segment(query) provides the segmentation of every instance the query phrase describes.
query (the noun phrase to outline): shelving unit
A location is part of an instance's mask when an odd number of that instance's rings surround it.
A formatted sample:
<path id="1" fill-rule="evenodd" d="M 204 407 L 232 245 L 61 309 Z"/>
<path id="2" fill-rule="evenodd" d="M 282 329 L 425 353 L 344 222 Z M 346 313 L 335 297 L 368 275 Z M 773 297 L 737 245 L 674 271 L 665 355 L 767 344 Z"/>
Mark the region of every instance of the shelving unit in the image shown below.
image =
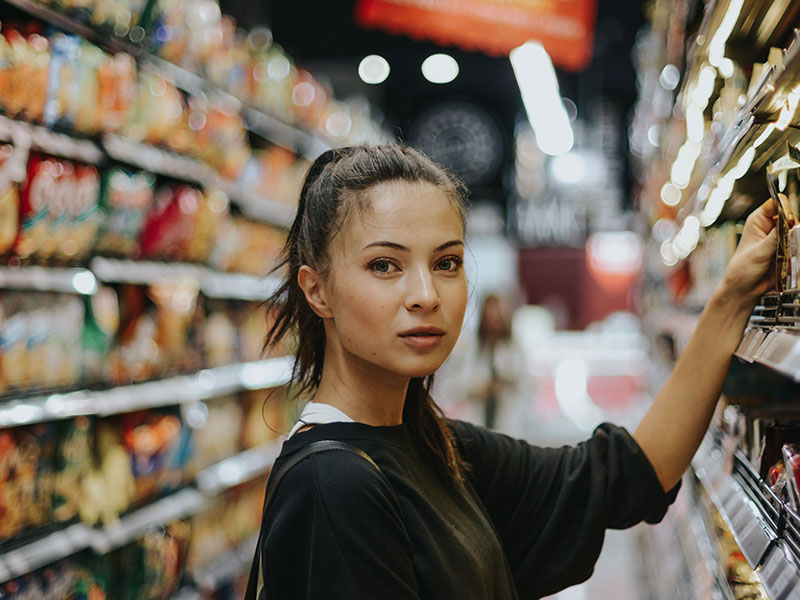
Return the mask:
<path id="1" fill-rule="evenodd" d="M 179 88 L 191 94 L 225 98 L 234 105 L 243 106 L 241 101 L 200 76 L 184 69 L 146 51 L 142 43 L 145 39 L 147 33 L 140 27 L 134 28 L 127 39 L 115 36 L 110 32 L 100 31 L 75 19 L 36 0 L 1 0 L 7 4 L 15 7 L 62 30 L 79 36 L 111 52 L 125 52 L 137 58 L 140 65 L 166 79 Z M 246 121 L 251 131 L 273 143 L 297 152 L 312 160 L 321 153 L 330 148 L 330 144 L 319 136 L 252 107 L 246 107 L 245 114 Z M 132 42 L 131 37 L 137 40 Z"/>
<path id="2" fill-rule="evenodd" d="M 86 310 L 73 320 L 65 342 L 53 334 L 41 353 L 76 358 L 61 365 L 65 375 L 49 378 L 25 362 L 21 369 L 24 378 L 10 368 L 2 373 L 8 399 L 0 401 L 0 431 L 14 450 L 45 430 L 53 447 L 40 455 L 58 458 L 73 440 L 67 433 L 88 423 L 91 428 L 75 435 L 85 435 L 87 447 L 98 444 L 105 427 L 121 438 L 112 442 L 116 455 L 137 461 L 140 453 L 152 458 L 158 455 L 152 448 L 144 450 L 122 434 L 125 419 L 103 419 L 108 416 L 135 412 L 131 417 L 148 420 L 141 431 L 155 423 L 169 423 L 175 430 L 164 433 L 164 448 L 179 448 L 170 436 L 177 429 L 182 443 L 196 443 L 190 460 L 187 451 L 175 464 L 192 465 L 203 456 L 225 456 L 215 450 L 216 432 L 209 424 L 224 422 L 227 438 L 223 452 L 264 442 L 254 423 L 258 395 L 242 392 L 280 387 L 290 380 L 293 359 L 287 357 L 241 362 L 128 385 L 74 390 L 76 383 L 105 378 L 115 381 L 146 379 L 153 372 L 181 373 L 206 359 L 212 363 L 258 356 L 260 328 L 247 319 L 254 318 L 249 304 L 266 300 L 279 288 L 279 277 L 220 272 L 201 264 L 138 261 L 94 256 L 70 268 L 54 265 L 28 266 L 12 257 L 0 270 L 0 289 L 92 296 L 84 300 L 43 294 L 14 293 L 7 295 L 19 304 L 11 307 L 28 336 L 34 317 L 42 322 L 51 315 L 63 314 L 68 307 Z M 261 100 L 274 90 L 261 89 L 262 95 L 247 92 L 238 97 L 200 73 L 212 72 L 199 66 L 194 73 L 149 51 L 154 48 L 146 28 L 137 26 L 112 30 L 90 24 L 85 11 L 62 12 L 56 5 L 38 0 L 2 0 L 11 15 L 27 15 L 68 34 L 74 34 L 109 53 L 126 53 L 135 59 L 136 76 L 167 81 L 186 118 L 194 110 L 235 114 L 213 130 L 235 135 L 241 146 L 236 158 L 218 169 L 195 157 L 224 155 L 230 148 L 215 146 L 212 153 L 205 145 L 184 154 L 108 131 L 125 131 L 117 121 L 104 121 L 102 132 L 85 136 L 77 131 L 94 131 L 91 125 L 68 130 L 60 124 L 52 128 L 8 116 L 17 110 L 9 102 L 8 113 L 0 115 L 0 142 L 8 142 L 1 170 L 5 182 L 26 183 L 32 151 L 97 166 L 101 186 L 122 166 L 145 171 L 148 189 L 174 188 L 171 178 L 211 192 L 223 192 L 238 210 L 224 219 L 237 238 L 241 228 L 241 248 L 232 242 L 223 249 L 230 252 L 217 262 L 233 269 L 260 272 L 280 243 L 281 232 L 293 224 L 295 209 L 291 201 L 276 194 L 288 194 L 307 159 L 314 159 L 332 146 L 324 131 L 302 123 L 315 123 L 321 112 L 282 109 Z M 118 572 L 117 550 L 139 552 L 137 541 L 152 527 L 199 515 L 200 523 L 206 516 L 203 511 L 227 510 L 234 505 L 246 513 L 254 500 L 254 487 L 246 484 L 267 473 L 280 451 L 280 443 L 264 444 L 219 461 L 196 474 L 190 484 L 165 494 L 162 480 L 152 484 L 163 496 L 122 516 L 117 524 L 93 527 L 73 521 L 57 525 L 59 519 L 44 502 L 39 515 L 20 515 L 2 539 L 4 550 L 0 551 L 0 594 L 5 598 L 6 581 L 29 573 L 31 582 L 42 575 L 42 567 L 77 554 L 76 559 L 62 564 L 66 570 L 78 564 L 96 577 L 97 565 L 83 564 L 84 550 L 101 555 L 113 553 L 104 559 L 104 567 Z M 175 597 L 198 597 L 247 571 L 255 545 L 255 536 L 221 556 L 186 583 Z M 165 282 L 192 281 L 192 297 L 199 302 L 190 314 L 194 321 L 179 333 L 169 329 L 180 324 L 154 298 L 154 289 L 103 290 L 102 284 L 152 285 Z M 115 213 L 113 205 L 100 227 L 101 234 L 113 218 L 160 218 L 143 207 Z M 61 476 L 69 469 L 55 458 L 37 459 L 35 484 L 39 486 L 39 464 L 47 475 Z M 162 357 L 151 370 L 149 364 L 137 371 L 129 367 L 138 359 L 122 355 L 155 348 L 149 357 Z M 249 237 L 263 232 L 264 264 L 242 259 L 255 244 Z M 83 448 L 75 472 L 98 458 L 97 451 Z M 150 327 L 154 322 L 166 341 L 149 330 L 125 345 L 137 326 Z M 146 487 L 153 482 L 141 479 L 151 473 L 131 468 L 138 495 L 140 485 Z M 22 350 L 20 362 L 30 361 L 30 364 L 46 364 Z M 138 413 L 144 409 L 185 405 L 181 409 Z M 34 254 L 21 262 L 47 261 L 46 253 Z M 190 543 L 204 547 L 202 526 Z M 171 256 L 206 256 L 205 247 L 196 253 L 162 254 Z M 231 242 L 217 230 L 216 239 L 208 239 L 219 245 Z M 281 93 L 290 92 L 292 79 L 282 79 Z M 50 421 L 64 421 L 51 427 L 26 427 Z M 362 122 L 352 130 L 377 132 Z M 223 415 L 216 421 L 199 422 L 211 414 Z M 109 360 L 108 371 L 95 364 L 99 360 Z M 48 312 L 50 306 L 66 307 L 62 313 Z M 273 227 L 258 227 L 244 218 L 272 225 Z M 139 301 L 129 322 L 126 310 Z M 344 105 L 329 105 L 326 110 L 346 110 Z M 247 530 L 238 533 L 243 536 L 256 526 L 246 520 Z M 116 306 L 103 313 L 105 299 Z M 119 330 L 109 323 L 119 316 Z M 23 191 L 23 185 L 14 185 L 10 191 Z M 87 414 L 98 419 L 72 419 Z M 43 500 L 55 492 L 41 491 Z M 270 146 L 286 147 L 293 155 Z M 98 207 L 111 196 L 100 196 Z M 214 336 L 215 346 L 202 336 Z M 270 50 L 287 59 L 279 48 Z M 23 386 L 41 386 L 37 392 Z M 30 113 L 19 118 L 37 119 Z M 330 137 L 342 144 L 344 137 Z M 174 144 L 186 150 L 188 143 Z M 53 214 L 55 204 L 45 206 Z M 215 398 L 205 406 L 197 403 Z M 53 75 L 49 75 L 48 86 L 52 85 Z"/>
<path id="3" fill-rule="evenodd" d="M 705 439 L 693 462 L 693 466 L 703 486 L 723 516 L 750 566 L 757 571 L 771 598 L 788 599 L 800 598 L 800 548 L 797 544 L 800 519 L 788 506 L 775 496 L 752 469 L 745 458 L 735 449 L 725 451 L 721 433 L 712 432 Z"/>
<path id="4" fill-rule="evenodd" d="M 106 416 L 150 408 L 196 402 L 245 390 L 262 389 L 283 385 L 289 381 L 292 359 L 284 357 L 254 362 L 234 364 L 203 370 L 191 375 L 184 375 L 158 380 L 116 387 L 105 390 L 83 390 L 61 394 L 53 394 L 22 400 L 11 400 L 0 404 L 0 428 L 11 427 L 86 415 Z"/>
<path id="5" fill-rule="evenodd" d="M 641 47 L 639 76 L 642 87 L 630 146 L 637 152 L 642 190 L 638 203 L 653 230 L 648 249 L 649 316 L 645 320 L 657 343 L 664 334 L 674 339 L 677 353 L 686 345 L 700 312 L 687 305 L 701 306 L 720 279 L 739 232 L 735 223 L 761 202 L 786 190 L 786 172 L 800 167 L 795 150 L 800 144 L 800 29 L 800 5 L 790 2 L 707 0 L 658 0 L 652 8 L 653 21 L 648 42 Z M 800 387 L 800 311 L 796 311 L 798 290 L 767 294 L 754 311 L 736 352 L 725 388 L 726 417 L 709 433 L 693 461 L 694 476 L 683 486 L 713 503 L 728 526 L 749 565 L 756 571 L 771 599 L 792 600 L 800 597 L 800 521 L 788 503 L 774 494 L 739 447 L 752 454 L 765 430 L 779 423 L 800 422 Z M 712 580 L 725 598 L 733 597 L 723 584 L 727 566 L 715 547 L 708 516 L 699 504 L 685 512 L 677 539 L 688 558 L 688 569 L 699 571 L 695 580 L 706 582 L 694 597 L 716 598 L 706 585 Z M 669 598 L 669 583 L 656 598 Z"/>
<path id="6" fill-rule="evenodd" d="M 221 462 L 198 474 L 196 487 L 184 488 L 125 515 L 116 524 L 103 527 L 94 527 L 81 523 L 73 524 L 28 544 L 0 554 L 0 582 L 14 578 L 87 549 L 104 554 L 133 541 L 153 527 L 202 512 L 213 498 L 223 491 L 267 473 L 280 451 L 280 444 L 277 442 L 245 451 Z M 253 537 L 222 556 L 194 579 L 198 589 L 212 590 L 250 566 L 257 536 Z"/>

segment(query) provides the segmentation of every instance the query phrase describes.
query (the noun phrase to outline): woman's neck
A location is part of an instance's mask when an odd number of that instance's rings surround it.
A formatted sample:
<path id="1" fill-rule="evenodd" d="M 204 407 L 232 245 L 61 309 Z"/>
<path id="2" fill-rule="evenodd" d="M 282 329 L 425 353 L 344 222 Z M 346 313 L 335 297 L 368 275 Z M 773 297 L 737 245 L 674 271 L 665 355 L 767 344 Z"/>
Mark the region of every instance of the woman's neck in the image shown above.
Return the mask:
<path id="1" fill-rule="evenodd" d="M 376 373 L 373 365 L 360 364 L 356 361 L 336 360 L 334 356 L 326 355 L 320 384 L 312 401 L 329 404 L 341 410 L 356 422 L 377 426 L 397 425 L 401 424 L 406 393 L 410 379 L 392 374 Z"/>

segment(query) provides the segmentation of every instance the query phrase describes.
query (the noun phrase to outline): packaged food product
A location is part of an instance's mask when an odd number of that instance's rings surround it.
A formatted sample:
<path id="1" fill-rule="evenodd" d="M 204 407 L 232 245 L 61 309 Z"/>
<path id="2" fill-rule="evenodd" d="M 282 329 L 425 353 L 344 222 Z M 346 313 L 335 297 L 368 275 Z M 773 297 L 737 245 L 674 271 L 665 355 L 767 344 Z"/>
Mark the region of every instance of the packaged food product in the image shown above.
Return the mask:
<path id="1" fill-rule="evenodd" d="M 119 515 L 129 507 L 134 499 L 135 489 L 135 481 L 130 458 L 122 442 L 120 433 L 111 423 L 101 420 L 96 423 L 95 432 L 96 463 L 83 479 L 81 493 L 82 497 L 80 516 L 85 523 L 94 524 L 101 521 L 105 526 L 112 525 L 119 520 Z"/>
<path id="2" fill-rule="evenodd" d="M 38 121 L 42 120 L 47 96 L 47 85 L 50 55 L 48 40 L 35 30 L 28 34 L 4 24 L 3 31 L 4 40 L 1 53 L 4 59 L 0 67 L 2 74 L 0 80 L 0 104 L 5 112 L 12 116 L 27 120 Z"/>
<path id="3" fill-rule="evenodd" d="M 231 317 L 225 309 L 212 309 L 207 318 L 205 325 L 203 338 L 205 355 L 204 362 L 207 367 L 214 367 L 235 362 L 237 357 L 237 329 Z"/>
<path id="4" fill-rule="evenodd" d="M 82 40 L 77 65 L 78 95 L 75 99 L 73 127 L 76 131 L 90 135 L 98 133 L 101 127 L 104 110 L 100 103 L 100 81 L 98 75 L 104 64 L 111 60 L 109 56 L 99 48 L 86 40 Z"/>
<path id="5" fill-rule="evenodd" d="M 29 161 L 27 180 L 21 191 L 20 231 L 15 252 L 22 259 L 35 258 L 42 261 L 51 258 L 62 261 L 74 262 L 83 259 L 91 249 L 99 223 L 99 215 L 97 211 L 99 184 L 99 175 L 95 167 L 33 154 Z"/>
<path id="6" fill-rule="evenodd" d="M 183 477 L 178 468 L 182 464 L 175 457 L 183 452 L 182 439 L 182 423 L 176 415 L 163 411 L 140 411 L 124 415 L 118 421 L 124 445 L 130 457 L 135 483 L 134 500 L 138 502 L 151 499 L 164 490 L 175 486 L 176 478 L 179 483 Z"/>
<path id="7" fill-rule="evenodd" d="M 239 451 L 242 437 L 243 421 L 243 411 L 236 396 L 208 400 L 205 404 L 208 412 L 205 421 L 202 425 L 191 430 L 193 452 L 189 462 L 188 471 L 190 476 L 203 469 L 232 456 Z"/>
<path id="8" fill-rule="evenodd" d="M 41 155 L 32 154 L 28 162 L 28 171 L 26 181 L 20 192 L 20 229 L 15 250 L 15 253 L 23 259 L 29 258 L 39 252 L 44 245 L 50 230 L 50 222 L 52 218 L 49 213 L 52 198 L 56 195 L 57 181 L 64 169 L 63 164 L 52 159 L 48 159 Z"/>
<path id="9" fill-rule="evenodd" d="M 19 222 L 19 193 L 17 184 L 13 182 L 5 171 L 4 167 L 7 161 L 13 153 L 13 147 L 8 144 L 0 144 L 0 255 L 8 253 L 13 247 L 17 237 Z"/>
<path id="10" fill-rule="evenodd" d="M 241 395 L 245 416 L 242 445 L 246 448 L 250 448 L 274 441 L 281 434 L 287 434 L 299 415 L 296 410 L 296 405 L 286 400 L 285 393 L 279 389 L 255 390 L 245 392 Z"/>
<path id="11" fill-rule="evenodd" d="M 229 217 L 229 199 L 225 194 L 219 191 L 211 191 L 204 194 L 195 216 L 192 233 L 186 242 L 184 251 L 182 253 L 185 260 L 192 262 L 203 263 L 207 262 L 213 250 L 217 234 L 221 224 Z"/>
<path id="12" fill-rule="evenodd" d="M 99 208 L 101 215 L 101 223 L 95 247 L 95 252 L 111 256 L 134 257 L 139 250 L 139 237 L 147 214 L 153 204 L 155 178 L 152 174 L 142 171 L 134 172 L 115 167 L 104 171 L 102 175 Z"/>
<path id="13" fill-rule="evenodd" d="M 278 264 L 280 252 L 285 239 L 285 233 L 267 224 L 254 222 L 240 217 L 234 217 L 221 223 L 219 228 L 214 250 L 211 256 L 210 263 L 216 268 L 222 270 L 240 272 L 261 276 L 265 275 Z"/>
<path id="14" fill-rule="evenodd" d="M 190 534 L 190 525 L 183 521 L 176 521 L 165 527 L 151 530 L 130 547 L 124 550 L 122 560 L 133 567 L 124 574 L 124 582 L 117 591 L 120 600 L 155 600 L 169 597 L 175 592 L 181 579 L 185 565 L 186 551 Z"/>
<path id="15" fill-rule="evenodd" d="M 159 347 L 161 359 L 166 367 L 182 371 L 200 367 L 202 360 L 202 348 L 195 348 L 190 345 L 190 331 L 198 306 L 198 283 L 192 279 L 151 285 L 148 289 L 148 295 L 157 309 L 155 315 L 157 334 L 156 341 Z"/>
<path id="16" fill-rule="evenodd" d="M 795 511 L 800 511 L 800 444 L 784 444 L 782 448 L 783 461 L 785 466 L 786 485 L 790 502 Z"/>
<path id="17" fill-rule="evenodd" d="M 57 426 L 53 423 L 41 423 L 30 426 L 14 428 L 17 452 L 15 468 L 15 476 L 19 491 L 18 498 L 21 506 L 25 508 L 24 527 L 29 528 L 39 527 L 52 522 L 53 491 L 56 447 L 57 443 L 56 432 Z"/>
<path id="18" fill-rule="evenodd" d="M 77 516 L 80 508 L 82 483 L 84 478 L 92 468 L 92 422 L 88 417 L 82 416 L 68 421 L 60 422 L 59 440 L 55 458 L 55 472 L 53 486 L 53 516 L 58 521 L 67 521 Z"/>
<path id="19" fill-rule="evenodd" d="M 0 430 L 0 540 L 8 539 L 21 531 L 24 521 L 23 508 L 19 500 L 15 480 L 14 465 L 16 454 L 16 440 L 12 430 Z"/>
<path id="20" fill-rule="evenodd" d="M 75 585 L 76 574 L 77 568 L 72 558 L 67 558 L 41 569 L 37 574 L 38 578 L 41 583 L 42 598 L 46 600 L 57 600 L 66 598 L 70 598 Z"/>
<path id="21" fill-rule="evenodd" d="M 82 347 L 84 372 L 87 382 L 107 381 L 113 377 L 107 366 L 107 360 L 120 326 L 120 315 L 118 298 L 115 289 L 109 286 L 100 286 L 94 295 L 88 296 L 84 299 L 86 314 L 82 338 Z"/>
<path id="22" fill-rule="evenodd" d="M 117 384 L 148 379 L 163 369 L 157 337 L 158 333 L 153 308 L 148 300 L 145 287 L 133 285 L 121 285 L 116 287 L 119 303 L 119 331 L 116 344 L 111 347 L 106 359 L 106 371 L 111 382 Z"/>
<path id="23" fill-rule="evenodd" d="M 30 303 L 31 297 L 18 292 L 4 292 L 2 306 L 2 329 L 0 329 L 0 352 L 2 356 L 2 362 L 0 372 L 0 389 L 4 392 L 14 389 L 24 388 L 27 382 L 28 368 L 28 342 L 29 320 L 26 306 Z"/>
<path id="24" fill-rule="evenodd" d="M 153 207 L 147 217 L 140 238 L 141 257 L 173 261 L 179 261 L 183 259 L 194 231 L 198 213 L 202 210 L 203 194 L 195 188 L 185 185 L 169 185 L 161 188 L 157 191 Z"/>
<path id="25" fill-rule="evenodd" d="M 48 96 L 44 114 L 44 123 L 49 126 L 58 125 L 70 130 L 74 127 L 78 104 L 77 100 L 81 93 L 78 76 L 81 44 L 81 37 L 60 32 L 55 32 L 50 36 L 51 56 L 48 80 Z"/>

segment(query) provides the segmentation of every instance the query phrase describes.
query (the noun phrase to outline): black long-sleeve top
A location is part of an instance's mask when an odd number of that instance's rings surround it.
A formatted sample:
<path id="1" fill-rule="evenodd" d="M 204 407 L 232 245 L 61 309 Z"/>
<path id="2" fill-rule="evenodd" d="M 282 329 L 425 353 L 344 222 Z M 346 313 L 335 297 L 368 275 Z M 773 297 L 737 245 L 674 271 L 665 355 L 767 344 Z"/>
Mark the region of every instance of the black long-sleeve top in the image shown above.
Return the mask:
<path id="1" fill-rule="evenodd" d="M 377 427 L 359 423 L 329 423 L 297 434 L 285 442 L 275 468 L 291 454 L 312 441 L 327 439 L 342 440 L 365 450 L 380 467 L 383 475 L 363 458 L 349 452 L 337 451 L 313 454 L 290 469 L 279 486 L 263 519 L 261 549 L 267 598 L 271 600 L 495 600 L 540 598 L 587 579 L 593 571 L 607 528 L 622 529 L 642 521 L 659 522 L 677 493 L 677 487 L 665 494 L 648 459 L 627 431 L 607 423 L 597 428 L 590 439 L 574 447 L 540 448 L 465 422 L 450 421 L 459 446 L 471 468 L 464 484 L 453 484 L 440 475 L 407 425 Z"/>

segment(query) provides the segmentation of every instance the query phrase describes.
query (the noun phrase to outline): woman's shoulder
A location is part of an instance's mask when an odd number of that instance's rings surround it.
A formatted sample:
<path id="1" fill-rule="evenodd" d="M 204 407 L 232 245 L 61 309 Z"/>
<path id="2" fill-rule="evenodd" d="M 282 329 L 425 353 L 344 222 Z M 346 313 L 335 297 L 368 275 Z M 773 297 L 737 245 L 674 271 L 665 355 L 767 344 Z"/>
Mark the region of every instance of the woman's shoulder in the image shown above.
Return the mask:
<path id="1" fill-rule="evenodd" d="M 310 453 L 288 468 L 280 482 L 279 487 L 276 491 L 276 500 L 322 501 L 328 503 L 359 502 L 375 496 L 386 496 L 388 483 L 378 467 L 370 460 L 356 452 L 337 448 Z M 292 460 L 294 452 L 285 455 L 281 454 L 274 467 L 275 472 L 283 468 Z"/>

